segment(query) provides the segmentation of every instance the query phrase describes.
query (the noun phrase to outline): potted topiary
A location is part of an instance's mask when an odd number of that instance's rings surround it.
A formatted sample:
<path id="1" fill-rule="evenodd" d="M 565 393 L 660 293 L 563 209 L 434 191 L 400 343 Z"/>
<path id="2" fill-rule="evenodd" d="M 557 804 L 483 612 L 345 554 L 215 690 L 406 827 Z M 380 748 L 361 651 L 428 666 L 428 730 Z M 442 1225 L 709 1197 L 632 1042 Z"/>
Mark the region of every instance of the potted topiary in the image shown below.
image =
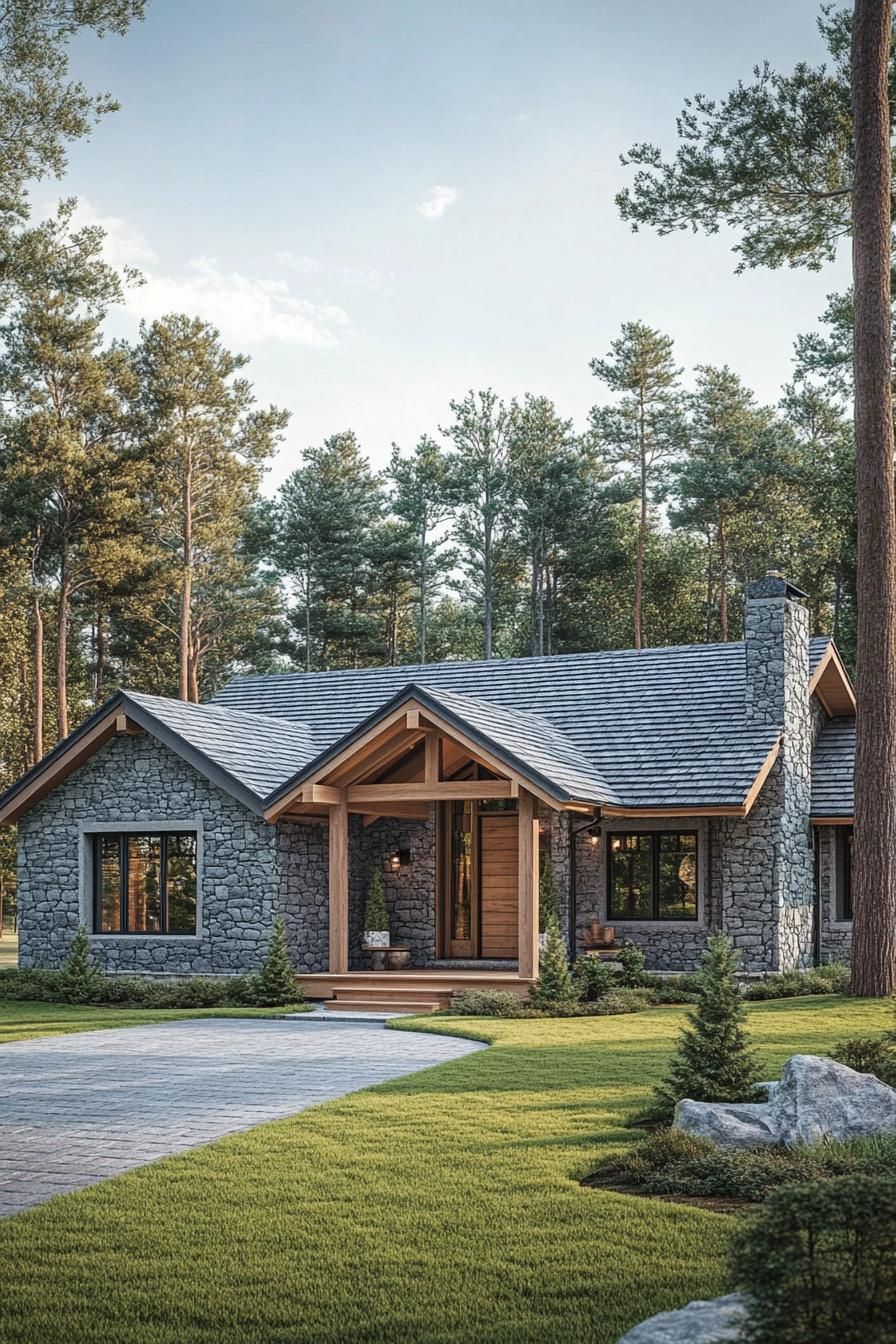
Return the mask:
<path id="1" fill-rule="evenodd" d="M 382 873 L 378 868 L 373 871 L 368 888 L 365 915 L 363 938 L 364 946 L 368 948 L 388 948 L 390 939 Z"/>

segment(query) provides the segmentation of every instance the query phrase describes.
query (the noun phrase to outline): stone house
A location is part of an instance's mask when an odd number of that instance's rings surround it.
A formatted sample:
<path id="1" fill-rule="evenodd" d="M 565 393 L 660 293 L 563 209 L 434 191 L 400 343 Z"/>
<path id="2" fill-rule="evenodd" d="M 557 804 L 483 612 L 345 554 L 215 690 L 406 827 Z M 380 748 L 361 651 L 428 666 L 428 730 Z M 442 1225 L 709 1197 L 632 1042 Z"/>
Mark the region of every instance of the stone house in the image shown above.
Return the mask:
<path id="1" fill-rule="evenodd" d="M 89 929 L 94 957 L 110 972 L 231 974 L 258 967 L 276 914 L 283 915 L 295 961 L 311 994 L 344 1004 L 383 1000 L 385 981 L 372 974 L 362 935 L 366 889 L 375 868 L 384 876 L 391 944 L 409 948 L 410 966 L 400 983 L 413 1001 L 431 1001 L 464 983 L 508 985 L 522 993 L 538 971 L 539 873 L 550 860 L 561 922 L 573 956 L 594 939 L 596 922 L 644 949 L 650 968 L 692 970 L 711 931 L 724 929 L 740 949 L 747 972 L 764 973 L 849 956 L 854 695 L 835 647 L 828 638 L 811 638 L 803 594 L 774 573 L 748 587 L 744 642 L 530 658 L 236 678 L 208 705 L 121 691 L 0 798 L 0 823 L 18 823 L 21 965 L 59 966 L 80 923 Z"/>

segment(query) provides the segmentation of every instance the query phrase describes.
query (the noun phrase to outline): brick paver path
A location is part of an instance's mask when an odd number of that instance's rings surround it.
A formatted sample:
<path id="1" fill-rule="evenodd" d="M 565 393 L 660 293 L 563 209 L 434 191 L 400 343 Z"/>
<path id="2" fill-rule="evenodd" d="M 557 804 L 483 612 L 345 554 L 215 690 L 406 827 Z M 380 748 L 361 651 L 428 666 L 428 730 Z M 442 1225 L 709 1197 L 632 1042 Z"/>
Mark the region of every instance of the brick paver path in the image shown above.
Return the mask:
<path id="1" fill-rule="evenodd" d="M 145 1164 L 263 1122 L 280 1118 L 352 1091 L 460 1057 L 483 1046 L 474 1042 L 428 1034 L 391 1031 L 371 1024 L 237 1019 L 211 1019 L 96 1031 L 13 1043 L 0 1047 L 0 1215 L 9 1214 Z"/>

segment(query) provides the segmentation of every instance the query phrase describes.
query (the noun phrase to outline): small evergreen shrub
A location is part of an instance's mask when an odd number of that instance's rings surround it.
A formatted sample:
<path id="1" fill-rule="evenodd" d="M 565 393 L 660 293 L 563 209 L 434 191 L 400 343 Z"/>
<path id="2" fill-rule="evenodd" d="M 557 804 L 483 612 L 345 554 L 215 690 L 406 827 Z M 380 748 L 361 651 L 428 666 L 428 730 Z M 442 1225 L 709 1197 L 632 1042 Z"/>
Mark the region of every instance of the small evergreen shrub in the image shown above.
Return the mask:
<path id="1" fill-rule="evenodd" d="M 572 970 L 572 980 L 582 1002 L 593 1002 L 604 996 L 613 986 L 622 984 L 621 976 L 599 957 L 582 956 L 577 959 Z"/>
<path id="2" fill-rule="evenodd" d="M 872 1074 L 891 1087 L 896 1087 L 896 1041 L 890 1034 L 879 1037 L 871 1038 L 854 1038 L 843 1041 L 829 1053 L 831 1058 L 859 1072 Z"/>
<path id="3" fill-rule="evenodd" d="M 750 983 L 744 988 L 743 996 L 750 1001 L 763 1001 L 810 995 L 849 994 L 850 970 L 844 963 L 831 962 L 808 970 L 791 970 Z"/>
<path id="4" fill-rule="evenodd" d="M 514 992 L 490 989 L 463 991 L 453 994 L 448 1012 L 454 1015 L 511 1018 L 523 1016 L 524 1011 L 520 997 Z"/>
<path id="5" fill-rule="evenodd" d="M 757 1216 L 735 1229 L 730 1248 L 730 1268 L 733 1281 L 748 1294 L 751 1305 L 745 1336 L 749 1344 L 883 1344 L 892 1344 L 896 1317 L 896 1178 L 855 1175 L 783 1188 L 772 1193 Z"/>
<path id="6" fill-rule="evenodd" d="M 611 989 L 596 1001 L 578 1004 L 578 1015 L 593 1016 L 629 1014 L 644 1011 L 650 1004 L 649 997 L 642 991 L 621 987 Z"/>
<path id="7" fill-rule="evenodd" d="M 559 917 L 558 912 L 556 890 L 553 868 L 551 857 L 547 853 L 541 870 L 539 884 L 539 930 L 542 934 L 548 931 L 550 919 Z"/>
<path id="8" fill-rule="evenodd" d="M 388 932 L 389 928 L 383 877 L 379 867 L 373 869 L 368 887 L 365 911 L 364 932 Z"/>
<path id="9" fill-rule="evenodd" d="M 774 1147 L 755 1150 L 736 1150 L 719 1147 L 710 1141 L 673 1128 L 658 1130 L 623 1156 L 607 1161 L 599 1171 L 637 1185 L 645 1194 L 730 1198 L 760 1203 L 779 1186 L 829 1179 L 845 1175 L 896 1176 L 896 1136 L 886 1136 L 851 1141 L 846 1143 L 826 1142 L 794 1148 Z"/>
<path id="10" fill-rule="evenodd" d="M 529 1006 L 534 1009 L 549 1010 L 558 1006 L 578 1002 L 579 993 L 570 974 L 567 954 L 556 913 L 549 915 L 545 948 L 541 955 L 539 977 L 529 992 Z"/>
<path id="11" fill-rule="evenodd" d="M 277 916 L 274 922 L 265 959 L 260 973 L 252 978 L 252 991 L 255 1003 L 260 1006 L 280 1006 L 302 1002 L 304 994 L 296 978 L 297 974 L 289 953 L 283 917 Z"/>
<path id="12" fill-rule="evenodd" d="M 621 968 L 620 983 L 627 988 L 637 988 L 646 987 L 651 977 L 645 971 L 645 953 L 633 943 L 627 942 L 621 948 L 617 956 L 618 963 Z"/>
<path id="13" fill-rule="evenodd" d="M 58 987 L 63 1001 L 73 1004 L 83 1004 L 93 1002 L 101 990 L 104 977 L 102 972 L 90 956 L 89 938 L 85 927 L 80 924 L 72 942 L 69 953 L 59 973 Z"/>
<path id="14" fill-rule="evenodd" d="M 741 1102 L 753 1098 L 759 1078 L 758 1066 L 744 1030 L 745 1010 L 735 978 L 740 957 L 724 934 L 715 934 L 709 941 L 702 957 L 697 1004 L 687 1015 L 688 1025 L 682 1031 L 677 1051 L 672 1057 L 663 1083 L 654 1090 L 654 1101 L 645 1119 L 670 1122 L 676 1102 L 684 1098 L 700 1101 Z"/>

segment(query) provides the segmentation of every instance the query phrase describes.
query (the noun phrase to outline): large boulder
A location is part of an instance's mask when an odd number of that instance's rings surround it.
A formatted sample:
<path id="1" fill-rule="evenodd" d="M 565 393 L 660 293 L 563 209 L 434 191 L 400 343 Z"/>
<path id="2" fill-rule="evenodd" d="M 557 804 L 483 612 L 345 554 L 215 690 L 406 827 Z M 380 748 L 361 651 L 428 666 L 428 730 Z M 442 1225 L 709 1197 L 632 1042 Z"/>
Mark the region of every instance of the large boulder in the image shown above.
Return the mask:
<path id="1" fill-rule="evenodd" d="M 741 1341 L 747 1316 L 747 1309 L 743 1297 L 738 1294 L 730 1294 L 716 1299 L 695 1301 L 678 1310 L 658 1314 L 635 1326 L 619 1340 L 617 1344 L 721 1344 L 728 1341 Z"/>
<path id="2" fill-rule="evenodd" d="M 776 1145 L 779 1141 L 772 1123 L 771 1108 L 767 1103 L 716 1103 L 682 1100 L 676 1105 L 673 1126 L 698 1137 L 707 1139 L 722 1147 L 746 1149 Z"/>
<path id="3" fill-rule="evenodd" d="M 829 1058 L 795 1054 L 785 1065 L 779 1086 L 773 1092 L 769 1105 L 772 1126 L 780 1142 L 790 1147 L 817 1142 L 825 1138 L 844 1140 L 896 1132 L 896 1091 L 872 1075 L 860 1073 Z"/>

